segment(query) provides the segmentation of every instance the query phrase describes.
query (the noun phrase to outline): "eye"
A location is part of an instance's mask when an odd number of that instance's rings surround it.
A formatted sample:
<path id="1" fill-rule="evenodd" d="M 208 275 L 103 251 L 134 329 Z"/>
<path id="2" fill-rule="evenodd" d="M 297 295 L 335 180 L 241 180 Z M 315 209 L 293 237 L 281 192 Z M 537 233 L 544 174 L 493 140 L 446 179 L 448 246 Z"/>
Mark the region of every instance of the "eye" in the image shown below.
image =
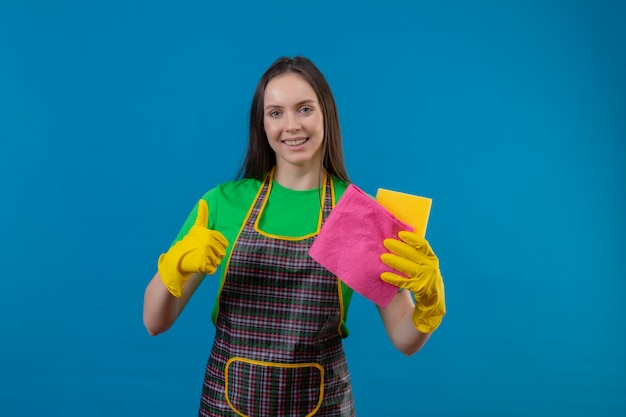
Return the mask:
<path id="1" fill-rule="evenodd" d="M 300 112 L 305 113 L 309 113 L 313 111 L 313 109 L 312 108 L 308 106 L 305 106 L 300 109 Z"/>
<path id="2" fill-rule="evenodd" d="M 281 112 L 277 110 L 273 110 L 268 113 L 268 116 L 272 117 L 276 118 L 274 117 L 279 117 L 281 113 L 279 113 Z"/>

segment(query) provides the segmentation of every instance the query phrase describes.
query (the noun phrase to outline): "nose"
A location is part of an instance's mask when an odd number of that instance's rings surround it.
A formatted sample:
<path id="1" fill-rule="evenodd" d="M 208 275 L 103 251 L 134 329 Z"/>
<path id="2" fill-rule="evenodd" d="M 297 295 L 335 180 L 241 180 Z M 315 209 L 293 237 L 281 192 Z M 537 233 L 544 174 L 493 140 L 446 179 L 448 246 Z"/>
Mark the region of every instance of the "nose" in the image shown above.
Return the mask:
<path id="1" fill-rule="evenodd" d="M 286 115 L 286 120 L 285 130 L 289 132 L 294 132 L 299 130 L 301 126 L 297 114 L 290 112 L 289 111 Z"/>

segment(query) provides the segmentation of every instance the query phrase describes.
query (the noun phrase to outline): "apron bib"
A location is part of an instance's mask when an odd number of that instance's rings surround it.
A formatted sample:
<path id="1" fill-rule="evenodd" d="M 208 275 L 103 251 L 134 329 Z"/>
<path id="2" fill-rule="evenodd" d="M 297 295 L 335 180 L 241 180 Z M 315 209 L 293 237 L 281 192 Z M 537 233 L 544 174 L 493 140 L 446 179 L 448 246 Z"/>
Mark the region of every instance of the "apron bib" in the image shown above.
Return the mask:
<path id="1" fill-rule="evenodd" d="M 215 341 L 207 364 L 200 407 L 199 416 L 291 417 L 354 416 L 355 412 L 350 380 L 339 329 L 341 319 L 340 290 L 337 278 L 307 255 L 317 233 L 300 238 L 283 238 L 266 234 L 257 227 L 270 192 L 274 176 L 270 173 L 263 183 L 227 262 L 227 269 L 219 297 L 219 311 L 217 316 Z M 325 220 L 333 206 L 332 178 L 327 174 L 324 184 L 324 201 L 321 221 Z"/>

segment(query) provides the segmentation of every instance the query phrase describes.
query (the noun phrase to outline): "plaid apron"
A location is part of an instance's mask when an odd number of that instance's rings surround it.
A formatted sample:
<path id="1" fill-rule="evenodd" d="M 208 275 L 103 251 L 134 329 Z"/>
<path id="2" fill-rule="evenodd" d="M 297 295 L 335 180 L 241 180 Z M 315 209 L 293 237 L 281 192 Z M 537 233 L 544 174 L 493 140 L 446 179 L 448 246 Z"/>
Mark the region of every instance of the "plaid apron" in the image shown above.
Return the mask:
<path id="1" fill-rule="evenodd" d="M 307 255 L 317 233 L 301 238 L 282 238 L 265 234 L 258 229 L 258 222 L 271 189 L 272 179 L 271 173 L 265 180 L 250 211 L 226 265 L 226 275 L 220 291 L 215 340 L 207 365 L 200 407 L 199 416 L 246 416 L 250 417 L 311 416 L 355 416 L 350 378 L 339 331 L 341 317 L 340 291 L 338 279 Z M 334 206 L 331 177 L 326 174 L 322 222 Z"/>

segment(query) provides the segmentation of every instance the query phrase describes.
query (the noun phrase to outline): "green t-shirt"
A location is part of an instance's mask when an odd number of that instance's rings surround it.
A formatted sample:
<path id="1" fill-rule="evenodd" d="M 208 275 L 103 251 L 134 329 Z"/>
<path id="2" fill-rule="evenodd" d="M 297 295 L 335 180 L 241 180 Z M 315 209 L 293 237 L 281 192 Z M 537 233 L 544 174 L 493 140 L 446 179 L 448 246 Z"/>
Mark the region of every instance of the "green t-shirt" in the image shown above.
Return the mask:
<path id="1" fill-rule="evenodd" d="M 276 237 L 297 238 L 315 233 L 318 229 L 320 218 L 320 190 L 316 188 L 309 190 L 299 191 L 286 188 L 273 181 L 268 200 L 259 220 L 259 229 L 265 233 Z M 224 260 L 229 259 L 231 250 L 262 184 L 259 180 L 246 178 L 241 180 L 223 183 L 205 193 L 202 198 L 207 201 L 209 211 L 208 228 L 219 231 L 225 236 L 229 243 Z M 346 324 L 348 307 L 352 296 L 352 290 L 341 282 L 342 306 L 342 320 L 340 332 L 343 337 L 347 337 L 349 332 Z M 197 204 L 192 210 L 179 232 L 173 244 L 183 238 L 195 222 L 197 215 Z M 348 183 L 333 177 L 333 190 L 336 203 L 346 190 Z M 216 299 L 213 309 L 212 320 L 216 322 L 219 300 Z M 224 281 L 225 269 L 219 268 L 220 289 Z"/>

